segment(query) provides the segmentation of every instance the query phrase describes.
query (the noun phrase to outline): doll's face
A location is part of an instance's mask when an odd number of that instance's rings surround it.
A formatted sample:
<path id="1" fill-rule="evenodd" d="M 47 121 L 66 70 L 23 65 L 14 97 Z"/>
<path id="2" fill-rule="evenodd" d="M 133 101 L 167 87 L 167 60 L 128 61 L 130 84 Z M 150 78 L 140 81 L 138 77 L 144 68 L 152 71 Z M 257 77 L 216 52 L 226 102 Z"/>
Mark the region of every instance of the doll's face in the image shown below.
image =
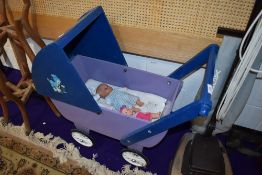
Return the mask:
<path id="1" fill-rule="evenodd" d="M 96 90 L 96 93 L 100 95 L 100 97 L 104 98 L 108 96 L 112 91 L 113 90 L 112 87 L 104 83 L 103 83 L 99 85 Z"/>
<path id="2" fill-rule="evenodd" d="M 128 115 L 133 115 L 133 110 L 131 109 L 124 108 L 123 110 L 122 108 L 122 113 Z"/>

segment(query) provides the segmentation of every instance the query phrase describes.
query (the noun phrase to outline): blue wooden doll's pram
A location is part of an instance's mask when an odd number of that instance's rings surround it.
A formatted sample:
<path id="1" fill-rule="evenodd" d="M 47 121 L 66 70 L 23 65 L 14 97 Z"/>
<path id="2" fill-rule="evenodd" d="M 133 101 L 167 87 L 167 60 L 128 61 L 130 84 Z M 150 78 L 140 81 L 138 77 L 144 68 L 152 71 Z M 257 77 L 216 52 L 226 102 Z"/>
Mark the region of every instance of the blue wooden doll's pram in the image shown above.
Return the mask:
<path id="1" fill-rule="evenodd" d="M 138 166 L 144 166 L 148 163 L 145 158 L 141 153 L 143 147 L 152 147 L 159 143 L 163 138 L 169 129 L 200 116 L 207 116 L 211 108 L 212 104 L 210 98 L 212 89 L 212 85 L 215 61 L 218 49 L 218 45 L 210 45 L 167 77 L 165 77 L 128 67 L 124 57 L 113 34 L 102 8 L 98 7 L 83 15 L 75 26 L 57 40 L 47 46 L 38 53 L 32 67 L 32 74 L 34 83 L 38 92 L 45 96 L 49 96 L 65 118 L 73 122 L 78 130 L 72 130 L 72 136 L 80 143 L 87 146 L 92 146 L 92 139 L 89 138 L 88 134 L 90 130 L 100 133 L 119 140 L 121 143 L 129 148 L 124 150 L 122 155 L 128 162 Z M 154 122 L 150 122 L 130 117 L 124 117 L 121 113 L 103 108 L 98 105 L 84 83 L 89 79 L 92 79 L 118 86 L 149 93 L 155 94 L 165 98 L 167 102 L 163 112 L 163 116 L 158 120 Z M 206 63 L 205 75 L 200 96 L 197 100 L 186 106 L 176 111 L 172 112 L 172 108 L 176 98 L 182 86 L 182 78 L 201 68 Z"/>

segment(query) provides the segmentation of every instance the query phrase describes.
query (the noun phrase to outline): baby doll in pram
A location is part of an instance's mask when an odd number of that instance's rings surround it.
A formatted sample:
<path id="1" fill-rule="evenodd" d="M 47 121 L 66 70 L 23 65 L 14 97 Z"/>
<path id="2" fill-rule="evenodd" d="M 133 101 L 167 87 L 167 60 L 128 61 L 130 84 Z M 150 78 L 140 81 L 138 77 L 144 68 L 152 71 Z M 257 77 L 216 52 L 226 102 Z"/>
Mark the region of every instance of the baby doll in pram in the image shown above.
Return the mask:
<path id="1" fill-rule="evenodd" d="M 112 87 L 107 84 L 103 83 L 101 83 L 96 89 L 96 96 L 98 96 L 98 98 L 102 98 L 105 99 L 105 100 L 108 105 L 112 105 L 115 110 L 120 112 L 129 116 L 134 116 L 137 118 L 143 119 L 149 121 L 153 119 L 158 119 L 160 116 L 161 112 L 153 113 L 149 112 L 143 113 L 140 108 L 134 107 L 137 105 L 141 108 L 144 104 L 145 103 L 141 101 L 139 97 L 117 89 L 113 89 Z"/>

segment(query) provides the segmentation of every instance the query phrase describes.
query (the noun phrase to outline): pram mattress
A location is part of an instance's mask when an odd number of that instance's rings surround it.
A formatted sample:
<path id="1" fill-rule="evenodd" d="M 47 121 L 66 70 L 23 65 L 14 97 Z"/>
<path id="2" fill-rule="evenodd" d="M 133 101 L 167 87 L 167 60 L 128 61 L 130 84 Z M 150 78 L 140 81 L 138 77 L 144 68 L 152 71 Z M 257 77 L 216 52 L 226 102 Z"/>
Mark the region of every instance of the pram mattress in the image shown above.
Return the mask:
<path id="1" fill-rule="evenodd" d="M 139 97 L 144 104 L 142 107 L 138 107 L 140 108 L 142 112 L 154 112 L 152 113 L 160 112 L 162 113 L 164 109 L 166 101 L 168 101 L 166 99 L 162 97 L 157 95 L 139 91 L 134 90 L 126 88 L 127 87 L 120 87 L 112 85 L 109 85 L 112 87 L 121 91 L 123 91 L 136 96 Z M 96 88 L 97 88 L 99 84 L 104 83 L 93 79 L 89 79 L 85 84 L 90 92 L 94 97 L 96 94 Z M 116 110 L 114 108 L 106 103 L 105 104 L 105 100 L 100 98 L 101 99 L 95 99 L 99 106 L 102 107 L 112 110 Z"/>

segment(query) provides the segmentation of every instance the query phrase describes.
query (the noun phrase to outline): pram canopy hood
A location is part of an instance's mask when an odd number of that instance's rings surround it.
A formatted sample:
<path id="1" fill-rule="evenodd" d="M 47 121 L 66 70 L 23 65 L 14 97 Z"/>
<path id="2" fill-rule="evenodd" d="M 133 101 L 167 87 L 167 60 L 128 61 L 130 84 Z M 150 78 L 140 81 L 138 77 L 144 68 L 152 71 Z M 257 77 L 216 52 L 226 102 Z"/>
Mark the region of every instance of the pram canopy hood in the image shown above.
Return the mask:
<path id="1" fill-rule="evenodd" d="M 98 59 L 126 66 L 127 64 L 118 44 L 107 19 L 103 10 L 102 7 L 97 7 L 85 13 L 79 20 L 77 24 L 58 39 L 41 50 L 37 55 L 32 67 L 32 74 L 34 83 L 38 92 L 43 95 L 51 97 L 54 99 L 63 101 L 70 104 L 89 110 L 96 113 L 101 113 L 102 111 L 93 98 L 71 63 L 72 59 L 77 55 L 81 55 Z"/>

